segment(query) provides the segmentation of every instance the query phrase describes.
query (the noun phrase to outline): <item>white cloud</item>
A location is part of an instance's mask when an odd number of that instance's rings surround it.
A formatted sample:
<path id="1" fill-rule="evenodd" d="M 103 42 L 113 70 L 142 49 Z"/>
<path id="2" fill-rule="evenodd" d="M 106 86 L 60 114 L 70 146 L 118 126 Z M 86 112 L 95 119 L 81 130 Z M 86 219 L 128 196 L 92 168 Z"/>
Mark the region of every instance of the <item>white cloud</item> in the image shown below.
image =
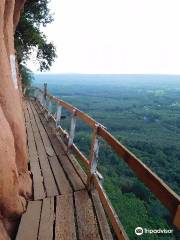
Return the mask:
<path id="1" fill-rule="evenodd" d="M 50 72 L 93 73 L 151 73 L 174 74 L 180 74 L 180 16 L 179 12 L 180 8 L 180 0 L 51 0 L 50 7 L 55 14 L 55 21 L 44 30 L 50 40 L 54 42 L 57 48 L 58 57 Z"/>

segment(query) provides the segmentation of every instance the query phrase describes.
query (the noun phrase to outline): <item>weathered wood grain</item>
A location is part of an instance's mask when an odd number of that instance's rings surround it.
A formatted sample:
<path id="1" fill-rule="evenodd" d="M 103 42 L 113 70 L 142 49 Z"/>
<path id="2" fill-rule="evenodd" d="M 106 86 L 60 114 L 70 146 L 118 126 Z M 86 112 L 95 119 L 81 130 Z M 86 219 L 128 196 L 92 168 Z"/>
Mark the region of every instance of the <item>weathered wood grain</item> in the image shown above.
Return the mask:
<path id="1" fill-rule="evenodd" d="M 96 190 L 94 190 L 91 192 L 92 196 L 93 202 L 96 212 L 96 213 L 98 220 L 101 233 L 103 240 L 111 240 L 113 239 L 108 222 L 107 223 L 107 219 L 102 205 L 100 199 Z"/>
<path id="2" fill-rule="evenodd" d="M 30 169 L 32 173 L 33 179 L 33 194 L 34 200 L 43 199 L 45 196 L 45 191 L 43 183 L 43 178 L 40 167 L 37 150 L 36 147 L 35 141 L 31 124 L 31 120 L 29 114 L 29 112 L 27 112 L 28 122 L 29 122 L 27 130 L 28 138 L 29 159 L 30 163 Z M 27 106 L 29 110 L 29 104 L 27 101 Z"/>
<path id="3" fill-rule="evenodd" d="M 99 234 L 97 222 L 96 218 L 94 213 L 92 204 L 91 199 L 88 194 L 86 190 L 82 190 L 74 193 L 75 199 L 76 213 L 77 217 L 78 231 L 79 239 L 82 240 L 86 239 L 91 240 L 99 240 L 101 239 Z"/>
<path id="4" fill-rule="evenodd" d="M 16 238 L 16 240 L 34 240 L 38 238 L 38 233 L 40 218 L 42 201 L 29 201 L 26 213 L 23 214 L 21 219 L 18 231 Z"/>
<path id="5" fill-rule="evenodd" d="M 65 195 L 57 196 L 56 199 L 56 213 L 55 232 L 55 240 L 76 240 L 76 231 L 75 226 L 74 211 L 73 198 L 72 194 L 68 194 L 70 195 Z"/>
<path id="6" fill-rule="evenodd" d="M 47 193 L 47 197 L 50 197 L 55 196 L 59 194 L 58 191 L 53 174 L 52 173 L 49 162 L 47 156 L 42 140 L 37 124 L 35 120 L 34 115 L 31 108 L 29 107 L 30 118 L 31 118 L 32 127 L 34 134 L 36 144 L 37 148 L 38 155 L 43 176 L 45 188 Z"/>
<path id="7" fill-rule="evenodd" d="M 43 124 L 44 128 L 45 128 L 50 140 L 53 147 L 65 172 L 70 181 L 72 186 L 73 186 L 74 191 L 75 191 L 86 188 L 85 187 L 85 186 L 70 161 L 66 154 L 65 154 L 63 149 L 55 134 L 52 131 L 52 130 L 43 116 L 40 113 L 40 118 Z"/>
<path id="8" fill-rule="evenodd" d="M 42 210 L 40 224 L 39 229 L 39 233 L 38 240 L 52 240 L 53 238 L 53 226 L 55 217 L 54 208 L 54 198 L 47 198 L 43 200 L 42 205 Z"/>
<path id="9" fill-rule="evenodd" d="M 73 191 L 69 182 L 56 156 L 52 156 L 54 157 L 49 157 L 49 160 L 53 173 L 54 174 L 57 185 L 60 192 L 60 194 L 65 194 L 72 193 Z"/>
<path id="10" fill-rule="evenodd" d="M 49 156 L 54 156 L 55 154 L 52 146 L 45 130 L 40 120 L 36 110 L 35 109 L 32 103 L 31 105 L 32 111 L 33 111 L 36 122 L 39 129 L 39 131 L 41 135 L 42 141 L 43 141 L 46 152 L 48 155 Z"/>

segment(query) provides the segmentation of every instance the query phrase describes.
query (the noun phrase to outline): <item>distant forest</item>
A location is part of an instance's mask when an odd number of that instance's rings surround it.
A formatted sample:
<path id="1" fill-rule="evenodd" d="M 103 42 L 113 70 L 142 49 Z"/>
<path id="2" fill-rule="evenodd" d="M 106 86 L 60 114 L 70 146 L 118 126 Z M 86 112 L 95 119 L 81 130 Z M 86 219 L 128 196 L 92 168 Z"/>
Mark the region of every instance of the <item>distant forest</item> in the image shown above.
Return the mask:
<path id="1" fill-rule="evenodd" d="M 156 173 L 178 194 L 180 194 L 180 88 L 180 77 L 149 76 L 121 77 L 119 80 L 118 76 L 113 77 L 94 76 L 84 76 L 80 78 L 78 75 L 58 76 L 39 75 L 35 77 L 35 84 L 41 87 L 43 82 L 48 82 L 48 91 L 53 94 L 70 103 L 87 113 L 102 124 L 122 143 L 135 154 Z M 154 229 L 163 228 L 172 229 L 171 220 L 168 212 L 149 190 L 139 181 L 131 170 L 127 166 L 122 159 L 119 158 L 105 142 L 101 141 L 100 146 L 99 161 L 98 168 L 104 177 L 104 187 L 130 239 L 142 239 L 146 240 L 151 239 L 180 239 L 180 234 L 174 227 L 174 234 L 158 235 L 143 235 L 139 237 L 134 234 L 134 229 L 138 226 Z M 75 142 L 82 152 L 89 156 L 89 154 L 92 132 L 90 128 L 80 121 L 78 121 L 76 132 Z M 65 111 L 62 113 L 67 116 L 62 122 L 62 126 L 69 132 L 70 120 L 70 115 Z"/>

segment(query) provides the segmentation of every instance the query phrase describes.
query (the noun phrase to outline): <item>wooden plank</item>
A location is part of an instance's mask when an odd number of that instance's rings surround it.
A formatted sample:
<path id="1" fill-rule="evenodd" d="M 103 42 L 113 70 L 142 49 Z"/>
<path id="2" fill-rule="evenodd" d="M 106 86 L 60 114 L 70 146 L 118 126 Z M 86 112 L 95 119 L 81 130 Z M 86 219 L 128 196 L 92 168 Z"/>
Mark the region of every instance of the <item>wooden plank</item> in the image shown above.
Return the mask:
<path id="1" fill-rule="evenodd" d="M 67 148 L 60 136 L 55 134 L 55 128 L 49 127 L 46 125 L 49 125 L 46 120 L 42 115 L 39 107 L 34 103 L 35 107 L 37 111 L 40 115 L 40 118 L 43 123 L 44 126 L 46 126 L 48 127 L 45 127 L 49 137 L 51 138 L 51 142 L 54 148 L 57 155 L 59 154 L 66 155 L 73 166 L 77 173 L 80 177 L 84 184 L 86 184 L 87 180 L 87 176 L 82 168 L 76 159 L 73 155 L 74 154 L 66 153 L 66 150 Z M 58 138 L 58 142 L 57 140 Z"/>
<path id="2" fill-rule="evenodd" d="M 49 127 L 51 128 L 49 131 L 47 130 L 50 136 L 51 134 L 52 138 L 57 137 L 64 152 L 63 154 L 68 155 L 66 156 L 70 159 L 69 160 L 80 177 L 84 184 L 86 184 L 87 180 L 87 176 L 86 174 L 73 154 L 71 154 L 71 151 L 67 153 L 67 146 L 64 142 L 65 139 L 62 140 L 62 128 L 60 134 L 61 135 L 53 134 L 56 132 L 55 125 L 51 124 L 53 126 Z M 76 146 L 77 145 L 73 144 L 71 149 L 74 154 L 81 160 L 83 164 L 87 167 L 89 166 L 89 163 L 87 159 L 80 151 Z M 36 107 L 37 112 L 42 115 L 41 108 L 42 107 L 38 104 L 35 104 L 34 102 L 34 104 Z M 58 152 L 59 144 L 56 144 L 56 142 L 53 142 L 53 147 L 54 147 L 56 152 Z M 46 120 L 46 118 L 44 115 L 44 119 Z M 67 142 L 68 142 L 68 137 L 67 140 L 66 138 Z"/>
<path id="3" fill-rule="evenodd" d="M 175 215 L 177 207 L 180 205 L 180 198 L 172 189 L 167 186 L 161 178 L 160 178 L 153 172 L 139 159 L 124 146 L 116 139 L 106 130 L 101 128 L 99 128 L 98 134 L 116 151 L 118 155 L 122 157 L 128 165 L 134 172 L 137 176 L 150 190 L 152 192 L 156 195 L 165 207 L 169 209 L 173 216 Z"/>
<path id="4" fill-rule="evenodd" d="M 71 148 L 71 150 L 76 156 L 78 158 L 82 161 L 84 165 L 88 168 L 89 164 L 89 162 L 88 160 L 82 152 L 80 152 L 80 151 L 74 143 Z M 59 126 L 58 132 L 60 136 L 58 139 L 61 139 L 60 143 L 61 141 L 64 150 L 66 151 L 67 147 L 67 146 L 64 142 L 68 143 L 69 136 L 67 134 L 64 138 L 64 130 L 60 127 Z M 36 102 L 36 104 L 34 101 L 34 105 L 38 113 L 42 115 L 42 109 L 43 109 L 40 104 Z M 87 176 L 83 176 L 85 174 L 83 170 L 79 171 L 78 167 L 77 169 L 78 173 L 82 179 L 82 180 L 85 184 Z M 54 117 L 50 117 L 52 118 L 50 119 L 54 121 L 55 124 L 55 120 Z M 55 125 L 54 123 L 53 130 L 56 131 Z M 71 156 L 69 153 L 68 156 L 70 159 L 71 161 Z M 44 116 L 44 117 L 47 121 L 46 116 Z M 75 168 L 77 167 L 75 166 L 74 166 Z M 76 166 L 76 163 L 75 164 Z"/>
<path id="5" fill-rule="evenodd" d="M 85 185 L 87 182 L 87 176 L 82 168 L 76 159 L 73 154 L 69 153 L 66 154 L 70 161 L 73 166 L 78 174 L 82 180 Z M 60 143 L 63 148 L 64 152 L 64 154 L 67 148 L 60 136 L 57 136 L 57 140 L 58 139 Z"/>
<path id="6" fill-rule="evenodd" d="M 41 119 L 44 125 L 45 129 L 48 129 L 47 133 L 48 133 L 50 140 L 52 144 L 60 162 L 72 186 L 75 191 L 86 188 L 81 179 L 70 162 L 67 156 L 62 148 L 62 147 L 55 134 L 53 134 L 50 127 L 48 126 L 46 121 L 44 117 L 42 116 L 40 116 Z"/>
<path id="7" fill-rule="evenodd" d="M 61 195 L 62 194 L 72 193 L 72 189 L 68 180 L 56 156 L 52 156 L 54 157 L 49 157 L 49 160 L 53 173 L 54 174 L 57 185 Z"/>
<path id="8" fill-rule="evenodd" d="M 62 154 L 63 153 L 59 154 L 58 153 L 59 160 L 61 163 L 61 164 L 73 187 L 74 191 L 77 191 L 85 188 L 85 186 L 80 178 L 72 165 L 69 160 L 67 156 Z"/>
<path id="9" fill-rule="evenodd" d="M 30 161 L 30 166 L 33 178 L 33 199 L 35 200 L 39 200 L 45 198 L 45 196 L 46 196 L 44 187 L 43 182 L 43 176 L 41 174 L 39 163 L 36 161 Z"/>
<path id="10" fill-rule="evenodd" d="M 77 191 L 85 188 L 85 186 L 77 173 L 74 168 L 67 156 L 64 152 L 60 143 L 56 136 L 52 131 L 52 130 L 41 113 L 40 115 L 39 115 L 44 127 L 46 130 L 52 145 L 53 146 L 57 156 L 62 166 L 72 185 L 74 190 Z"/>
<path id="11" fill-rule="evenodd" d="M 32 173 L 33 177 L 33 190 L 34 200 L 36 200 L 43 199 L 45 196 L 45 192 L 43 182 L 43 178 L 40 167 L 39 162 L 37 151 L 36 147 L 33 133 L 31 124 L 29 124 L 27 130 L 28 134 L 28 145 L 29 153 L 30 169 Z M 27 115 L 29 119 L 29 123 L 30 123 L 29 111 L 28 113 L 27 111 Z M 28 102 L 27 105 L 28 107 Z"/>
<path id="12" fill-rule="evenodd" d="M 33 104 L 36 110 L 43 125 L 46 131 L 52 145 L 55 152 L 56 153 L 57 153 L 59 148 L 63 149 L 62 148 L 62 147 L 58 142 L 56 139 L 56 135 L 52 128 L 51 128 L 50 124 L 48 124 L 43 113 L 41 111 L 43 110 L 39 107 L 41 106 L 36 102 L 33 102 Z"/>
<path id="13" fill-rule="evenodd" d="M 85 185 L 87 182 L 87 176 L 83 169 L 82 168 L 80 164 L 77 160 L 73 154 L 68 154 L 68 158 L 69 158 L 72 164 L 78 173 L 82 180 Z"/>
<path id="14" fill-rule="evenodd" d="M 35 119 L 41 135 L 42 141 L 43 141 L 46 152 L 48 155 L 49 156 L 54 156 L 55 154 L 49 139 L 45 130 L 42 124 L 36 111 L 32 103 L 31 102 L 31 107 L 34 114 Z"/>
<path id="15" fill-rule="evenodd" d="M 129 239 L 118 217 L 109 200 L 102 186 L 99 182 L 99 181 L 95 175 L 93 175 L 93 182 L 97 190 L 102 204 L 108 216 L 118 240 L 127 240 Z"/>
<path id="16" fill-rule="evenodd" d="M 99 240 L 101 239 L 99 233 L 96 218 L 94 213 L 92 204 L 91 199 L 88 194 L 86 190 L 82 190 L 74 193 L 75 197 L 75 202 L 77 219 L 78 229 L 78 235 L 80 240 L 88 239 L 89 240 L 94 240 L 98 239 Z"/>
<path id="17" fill-rule="evenodd" d="M 92 196 L 93 202 L 96 212 L 97 217 L 99 224 L 100 229 L 102 237 L 103 240 L 111 240 L 113 239 L 108 222 L 107 221 L 107 220 L 103 207 L 101 203 L 101 201 L 96 190 L 94 190 L 91 192 Z"/>
<path id="18" fill-rule="evenodd" d="M 56 199 L 56 213 L 55 232 L 55 240 L 76 240 L 76 231 L 75 226 L 74 211 L 73 198 L 72 194 L 68 194 L 70 195 L 65 195 L 57 196 Z"/>
<path id="19" fill-rule="evenodd" d="M 59 194 L 58 191 L 53 174 L 51 169 L 50 166 L 46 152 L 40 135 L 39 130 L 36 123 L 33 113 L 30 107 L 28 108 L 31 119 L 32 127 L 33 130 L 36 143 L 38 155 L 42 172 L 43 176 L 44 183 L 47 195 L 47 197 L 50 197 L 55 196 Z"/>
<path id="20" fill-rule="evenodd" d="M 37 239 L 38 235 L 39 224 L 40 218 L 42 201 L 29 201 L 28 203 L 27 212 L 22 215 L 20 223 L 16 237 L 16 240 L 33 240 Z"/>
<path id="21" fill-rule="evenodd" d="M 51 142 L 57 154 L 61 151 L 61 154 L 66 155 L 73 166 L 75 170 L 80 177 L 85 186 L 87 181 L 87 176 L 86 174 L 74 156 L 70 153 L 66 153 L 67 146 L 66 146 L 61 138 L 61 136 L 55 134 L 56 130 L 55 131 L 55 127 L 49 126 L 46 130 L 48 134 L 48 135 L 51 139 Z M 44 115 L 41 113 L 40 106 L 36 106 L 38 105 L 35 103 L 33 103 L 36 109 L 39 114 L 40 118 L 44 125 L 45 126 L 49 125 L 46 120 L 45 117 L 41 116 Z M 87 167 L 87 163 L 86 161 L 86 165 Z M 74 143 L 73 146 L 74 148 Z M 57 140 L 58 138 L 58 142 Z M 81 187 L 80 189 L 82 189 Z M 76 148 L 77 150 L 77 147 Z M 79 191 L 79 188 L 78 189 Z"/>
<path id="22" fill-rule="evenodd" d="M 47 198 L 43 200 L 42 206 L 41 221 L 40 219 L 39 233 L 38 240 L 52 240 L 53 238 L 53 226 L 55 218 L 54 207 L 54 198 Z"/>

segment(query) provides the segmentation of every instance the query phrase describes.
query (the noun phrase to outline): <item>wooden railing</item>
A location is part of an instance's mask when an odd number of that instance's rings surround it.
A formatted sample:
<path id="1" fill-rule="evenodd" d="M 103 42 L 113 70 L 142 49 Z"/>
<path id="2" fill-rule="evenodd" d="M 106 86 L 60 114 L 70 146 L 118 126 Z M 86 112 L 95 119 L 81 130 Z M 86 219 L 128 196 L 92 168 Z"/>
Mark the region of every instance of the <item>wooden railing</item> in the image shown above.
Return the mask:
<path id="1" fill-rule="evenodd" d="M 67 152 L 70 148 L 79 159 L 83 162 L 86 167 L 88 171 L 88 175 L 87 186 L 89 190 L 94 186 L 97 190 L 99 194 L 100 199 L 105 210 L 108 216 L 113 228 L 116 235 L 118 239 L 128 239 L 123 227 L 119 220 L 117 215 L 114 210 L 101 184 L 100 180 L 102 176 L 97 170 L 98 146 L 98 138 L 100 137 L 108 143 L 112 148 L 128 165 L 132 169 L 135 174 L 149 189 L 161 202 L 170 212 L 173 220 L 173 223 L 179 230 L 180 226 L 180 197 L 169 187 L 152 171 L 138 158 L 132 153 L 107 131 L 105 127 L 86 114 L 70 104 L 60 99 L 50 95 L 47 92 L 47 86 L 45 83 L 44 87 L 44 91 L 38 88 L 34 88 L 34 95 L 38 100 L 43 108 L 47 110 L 49 117 L 52 117 L 56 124 L 56 128 L 60 130 L 64 135 L 67 140 Z M 93 132 L 93 136 L 91 146 L 90 155 L 90 159 L 87 159 L 85 155 L 80 151 L 73 141 L 74 139 L 76 122 L 76 118 L 79 118 L 92 128 Z M 70 130 L 69 134 L 65 133 L 61 126 L 61 119 L 62 107 L 72 113 Z M 57 104 L 57 109 L 55 117 L 52 115 L 51 108 L 53 102 Z"/>

